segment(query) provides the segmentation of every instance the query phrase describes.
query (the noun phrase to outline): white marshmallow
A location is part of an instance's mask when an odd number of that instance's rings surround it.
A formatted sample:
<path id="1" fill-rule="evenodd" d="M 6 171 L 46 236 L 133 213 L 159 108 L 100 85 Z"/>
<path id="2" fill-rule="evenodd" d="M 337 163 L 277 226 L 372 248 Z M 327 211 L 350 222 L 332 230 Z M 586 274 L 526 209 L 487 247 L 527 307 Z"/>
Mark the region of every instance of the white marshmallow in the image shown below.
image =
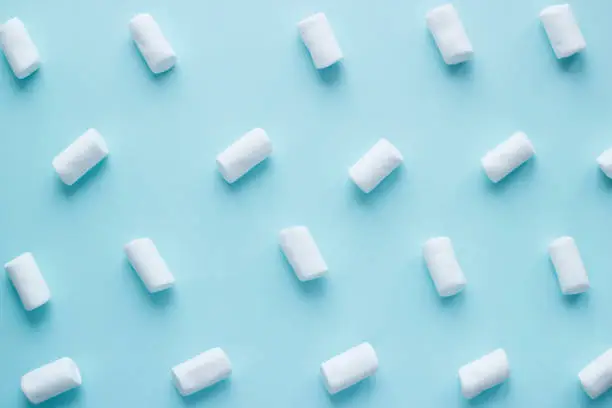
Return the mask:
<path id="1" fill-rule="evenodd" d="M 578 376 L 582 387 L 589 397 L 593 399 L 596 399 L 612 387 L 612 349 L 611 348 L 588 364 L 584 369 L 579 372 Z"/>
<path id="2" fill-rule="evenodd" d="M 508 139 L 500 144 L 490 151 L 481 159 L 481 163 L 487 176 L 492 182 L 497 183 L 513 171 L 532 157 L 535 153 L 534 147 L 524 132 L 516 132 Z"/>
<path id="3" fill-rule="evenodd" d="M 22 21 L 17 18 L 13 18 L 4 23 L 0 28 L 0 44 L 7 60 L 15 76 L 20 79 L 26 78 L 35 72 L 40 66 L 40 58 L 38 50 L 28 33 Z"/>
<path id="4" fill-rule="evenodd" d="M 474 53 L 472 46 L 462 23 L 456 10 L 453 5 L 449 3 L 435 8 L 427 13 L 426 18 L 426 23 L 446 64 L 452 65 L 464 62 L 471 59 Z"/>
<path id="5" fill-rule="evenodd" d="M 170 70 L 175 64 L 177 60 L 176 54 L 168 41 L 164 35 L 159 25 L 150 14 L 138 14 L 131 19 L 129 23 L 129 28 L 133 39 L 151 71 L 155 74 L 159 74 Z"/>
<path id="6" fill-rule="evenodd" d="M 558 280 L 563 294 L 570 295 L 586 292 L 590 287 L 589 280 L 577 246 L 573 238 L 565 236 L 553 241 L 549 246 L 549 252 L 551 260 L 555 268 Z"/>
<path id="7" fill-rule="evenodd" d="M 569 4 L 555 5 L 547 7 L 541 11 L 540 18 L 556 56 L 558 59 L 565 58 L 582 51 L 586 48 L 586 42 L 577 23 Z"/>
<path id="8" fill-rule="evenodd" d="M 601 170 L 607 177 L 612 178 L 612 148 L 611 148 L 604 151 L 596 160 Z"/>
<path id="9" fill-rule="evenodd" d="M 147 238 L 140 238 L 132 241 L 125 245 L 124 249 L 129 260 L 132 266 L 143 282 L 149 292 L 152 293 L 158 292 L 169 288 L 174 284 L 175 280 L 166 263 L 159 253 L 155 245 L 151 239 Z"/>
<path id="10" fill-rule="evenodd" d="M 82 384 L 82 378 L 78 367 L 72 359 L 65 357 L 33 370 L 22 376 L 21 381 L 21 389 L 29 401 L 34 404 L 38 404 L 79 386 Z"/>
<path id="11" fill-rule="evenodd" d="M 27 252 L 5 264 L 5 268 L 20 298 L 25 309 L 30 311 L 43 305 L 49 301 L 51 297 L 50 291 L 32 254 Z"/>
<path id="12" fill-rule="evenodd" d="M 349 176 L 358 187 L 365 193 L 371 192 L 379 183 L 396 169 L 402 163 L 403 158 L 398 149 L 387 140 L 381 139 L 363 156 L 349 169 Z"/>
<path id="13" fill-rule="evenodd" d="M 507 355 L 503 349 L 498 349 L 464 366 L 459 369 L 459 376 L 462 393 L 466 399 L 471 399 L 493 387 L 502 383 L 509 377 L 510 371 Z"/>
<path id="14" fill-rule="evenodd" d="M 329 67 L 339 61 L 343 58 L 343 54 L 337 41 L 331 26 L 324 13 L 316 13 L 306 18 L 298 23 L 298 28 L 303 41 L 308 49 L 314 64 L 317 69 L 321 69 Z"/>
<path id="15" fill-rule="evenodd" d="M 352 348 L 332 358 L 321 365 L 321 371 L 326 388 L 330 394 L 335 394 L 354 385 L 372 375 L 377 371 L 378 365 L 378 359 L 375 351 L 371 345 L 366 342 Z"/>
<path id="16" fill-rule="evenodd" d="M 452 245 L 451 240 L 447 237 L 438 237 L 427 240 L 424 245 L 423 250 L 423 254 L 431 276 L 437 290 L 440 296 L 445 297 L 454 295 L 460 292 L 465 286 L 467 281 L 457 260 Z"/>
<path id="17" fill-rule="evenodd" d="M 245 134 L 217 156 L 216 162 L 220 173 L 228 183 L 233 183 L 244 175 L 258 164 L 267 158 L 272 153 L 272 146 L 271 141 L 264 130 L 259 128 L 255 128 Z"/>
<path id="18" fill-rule="evenodd" d="M 100 162 L 107 157 L 109 151 L 105 141 L 99 132 L 93 128 L 88 130 L 78 138 L 62 152 L 53 159 L 52 164 L 62 181 L 68 185 L 72 185 Z"/>
<path id="19" fill-rule="evenodd" d="M 281 230 L 279 234 L 279 239 L 281 248 L 284 254 L 300 281 L 306 281 L 321 277 L 328 269 L 326 264 L 314 240 L 307 227 L 303 226 L 296 226 Z"/>
<path id="20" fill-rule="evenodd" d="M 232 371 L 231 363 L 228 357 L 221 348 L 213 348 L 194 357 L 172 368 L 172 373 L 175 385 L 182 396 L 187 396 L 197 392 L 229 377 Z"/>

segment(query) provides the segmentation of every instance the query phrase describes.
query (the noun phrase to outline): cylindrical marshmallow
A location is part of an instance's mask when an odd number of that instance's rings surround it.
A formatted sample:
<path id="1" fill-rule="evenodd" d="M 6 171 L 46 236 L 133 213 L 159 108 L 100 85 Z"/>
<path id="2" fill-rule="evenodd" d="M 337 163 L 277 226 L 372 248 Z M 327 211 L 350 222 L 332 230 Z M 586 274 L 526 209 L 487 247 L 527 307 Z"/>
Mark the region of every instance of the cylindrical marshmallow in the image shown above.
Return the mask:
<path id="1" fill-rule="evenodd" d="M 163 33 L 159 25 L 150 14 L 138 14 L 130 20 L 129 27 L 132 37 L 135 43 L 151 71 L 155 74 L 162 73 L 169 70 L 175 65 L 177 58 L 173 49 Z"/>
<path id="2" fill-rule="evenodd" d="M 612 387 L 612 349 L 611 348 L 588 364 L 584 369 L 579 372 L 578 376 L 582 387 L 589 397 L 593 399 L 596 399 Z"/>
<path id="3" fill-rule="evenodd" d="M 5 264 L 5 268 L 20 298 L 25 309 L 30 311 L 43 305 L 50 300 L 51 296 L 50 291 L 32 254 L 27 252 Z"/>
<path id="4" fill-rule="evenodd" d="M 549 252 L 551 260 L 555 268 L 558 280 L 563 294 L 570 295 L 586 292 L 590 286 L 589 279 L 577 246 L 573 238 L 565 236 L 553 241 L 549 246 Z"/>
<path id="5" fill-rule="evenodd" d="M 321 371 L 326 388 L 330 394 L 335 394 L 345 389 L 350 387 L 372 375 L 377 371 L 378 365 L 378 358 L 374 349 L 370 344 L 366 342 L 352 348 L 332 358 L 321 365 Z"/>
<path id="6" fill-rule="evenodd" d="M 601 170 L 608 178 L 612 178 L 612 148 L 611 148 L 604 151 L 596 160 Z"/>
<path id="7" fill-rule="evenodd" d="M 68 185 L 72 185 L 76 182 L 90 170 L 107 157 L 109 151 L 105 141 L 99 132 L 93 128 L 88 130 L 78 138 L 62 152 L 53 159 L 52 164 L 62 181 Z"/>
<path id="8" fill-rule="evenodd" d="M 124 249 L 129 260 L 132 266 L 143 282 L 149 292 L 152 293 L 158 292 L 169 288 L 174 284 L 175 280 L 166 263 L 159 253 L 155 245 L 151 239 L 147 238 L 140 238 L 132 241 L 125 245 Z"/>
<path id="9" fill-rule="evenodd" d="M 21 389 L 29 401 L 34 404 L 38 404 L 79 386 L 82 384 L 82 378 L 78 367 L 72 359 L 65 357 L 33 370 L 22 376 L 21 381 Z"/>
<path id="10" fill-rule="evenodd" d="M 324 13 L 317 13 L 306 18 L 298 23 L 298 27 L 302 40 L 308 49 L 314 64 L 317 69 L 322 69 L 330 66 L 343 59 L 343 54 L 337 41 L 331 26 Z"/>
<path id="11" fill-rule="evenodd" d="M 326 273 L 328 269 L 317 245 L 307 227 L 303 226 L 296 226 L 281 230 L 279 234 L 279 239 L 281 248 L 286 258 L 296 274 L 300 281 L 308 281 L 319 277 Z"/>
<path id="12" fill-rule="evenodd" d="M 457 12 L 453 5 L 449 3 L 435 8 L 427 13 L 426 18 L 426 23 L 446 64 L 452 65 L 464 62 L 472 58 L 474 52 L 472 46 Z"/>
<path id="13" fill-rule="evenodd" d="M 540 18 L 552 46 L 555 54 L 558 59 L 565 58 L 582 51 L 586 48 L 586 43 L 569 4 L 563 4 L 561 5 L 555 5 L 547 7 L 541 11 Z"/>
<path id="14" fill-rule="evenodd" d="M 217 156 L 216 162 L 220 173 L 228 183 L 233 183 L 244 175 L 258 164 L 267 158 L 272 153 L 272 144 L 264 129 L 256 128 L 245 134 Z"/>
<path id="15" fill-rule="evenodd" d="M 0 44 L 7 60 L 15 76 L 20 79 L 26 78 L 40 68 L 40 58 L 38 50 L 28 33 L 22 21 L 17 18 L 12 18 L 0 26 Z"/>
<path id="16" fill-rule="evenodd" d="M 200 354 L 195 357 L 180 364 L 172 368 L 172 373 L 175 385 L 179 392 L 183 396 L 187 396 L 197 392 L 229 377 L 232 371 L 231 363 L 228 357 L 221 348 L 214 348 Z"/>
<path id="17" fill-rule="evenodd" d="M 365 193 L 369 193 L 403 162 L 403 158 L 399 150 L 387 140 L 381 139 L 363 156 L 349 169 L 349 176 L 358 187 Z"/>
<path id="18" fill-rule="evenodd" d="M 440 296 L 445 297 L 454 295 L 460 292 L 465 286 L 467 281 L 457 260 L 452 245 L 451 240 L 447 237 L 438 237 L 430 239 L 424 244 L 423 253 L 427 266 L 435 286 Z"/>
<path id="19" fill-rule="evenodd" d="M 532 157 L 535 153 L 534 147 L 524 132 L 516 132 L 508 139 L 500 144 L 490 151 L 481 159 L 481 163 L 487 176 L 492 182 L 497 183 Z"/>
<path id="20" fill-rule="evenodd" d="M 462 393 L 466 399 L 470 399 L 493 387 L 502 383 L 509 377 L 510 371 L 507 355 L 503 349 L 498 349 L 481 358 L 463 366 L 459 370 L 459 376 Z"/>

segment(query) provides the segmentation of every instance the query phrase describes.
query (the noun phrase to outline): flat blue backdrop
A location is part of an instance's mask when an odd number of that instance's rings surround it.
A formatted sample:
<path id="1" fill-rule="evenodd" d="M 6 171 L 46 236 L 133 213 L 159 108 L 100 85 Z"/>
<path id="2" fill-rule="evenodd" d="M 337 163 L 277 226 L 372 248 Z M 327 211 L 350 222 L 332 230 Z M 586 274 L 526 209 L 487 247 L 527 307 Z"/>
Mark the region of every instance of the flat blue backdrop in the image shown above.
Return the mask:
<path id="1" fill-rule="evenodd" d="M 41 51 L 43 68 L 27 81 L 16 81 L 5 62 L 0 60 L 0 175 L 0 262 L 6 262 L 25 251 L 33 251 L 53 294 L 50 304 L 35 313 L 25 313 L 8 279 L 0 279 L 0 407 L 27 407 L 19 386 L 20 376 L 61 356 L 71 356 L 82 369 L 83 387 L 47 403 L 43 407 L 131 408 L 224 407 L 308 408 L 319 407 L 602 407 L 612 405 L 612 395 L 591 403 L 578 385 L 577 372 L 612 345 L 612 182 L 601 175 L 594 158 L 612 143 L 612 56 L 610 52 L 612 1 L 577 0 L 571 3 L 589 46 L 583 56 L 561 64 L 555 59 L 537 16 L 548 0 L 487 1 L 459 0 L 455 2 L 477 54 L 470 64 L 452 69 L 444 65 L 426 29 L 423 15 L 440 2 L 434 0 L 359 2 L 352 0 L 165 1 L 159 0 L 73 1 L 1 0 L 1 20 L 19 15 Z M 370 341 L 378 352 L 381 367 L 373 380 L 330 399 L 320 382 L 319 363 L 363 341 Z M 225 348 L 235 366 L 231 381 L 183 400 L 171 384 L 170 367 L 216 345 Z M 216 171 L 214 156 L 252 127 L 265 127 L 274 144 L 273 158 L 234 186 L 227 186 Z M 112 150 L 108 161 L 72 189 L 61 185 L 50 160 L 90 126 L 100 130 Z M 308 225 L 330 267 L 329 276 L 313 283 L 299 283 L 278 250 L 277 231 L 295 224 Z M 422 242 L 436 235 L 450 235 L 469 283 L 464 293 L 448 301 L 438 298 L 421 258 Z M 136 12 L 153 13 L 180 57 L 171 73 L 154 79 L 130 40 L 127 23 Z M 347 168 L 383 136 L 403 151 L 406 164 L 371 195 L 364 196 L 348 181 Z M 122 248 L 131 238 L 151 236 L 176 276 L 176 286 L 168 292 L 150 297 L 127 263 Z M 512 371 L 510 382 L 469 403 L 461 397 L 456 369 L 498 347 L 507 349 Z M 316 72 L 298 35 L 295 22 L 316 11 L 326 12 L 346 57 L 344 64 L 323 73 Z M 562 297 L 546 251 L 549 241 L 565 233 L 576 237 L 593 287 L 580 297 Z M 480 156 L 517 130 L 524 130 L 534 142 L 538 157 L 497 186 L 487 180 L 480 167 Z"/>

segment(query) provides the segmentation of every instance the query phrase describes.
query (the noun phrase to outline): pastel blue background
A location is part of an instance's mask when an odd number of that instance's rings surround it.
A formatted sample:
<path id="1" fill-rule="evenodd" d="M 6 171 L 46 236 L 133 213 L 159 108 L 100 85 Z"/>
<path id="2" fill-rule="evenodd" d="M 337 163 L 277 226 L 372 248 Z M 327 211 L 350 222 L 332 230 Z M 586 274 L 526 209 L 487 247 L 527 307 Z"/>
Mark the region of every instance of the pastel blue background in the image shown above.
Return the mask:
<path id="1" fill-rule="evenodd" d="M 423 15 L 440 1 L 269 0 L 177 1 L 146 0 L 70 1 L 1 0 L 1 20 L 20 16 L 40 50 L 44 64 L 38 74 L 20 83 L 3 60 L 0 65 L 0 132 L 1 136 L 0 259 L 3 263 L 28 250 L 34 253 L 54 296 L 49 305 L 28 315 L 7 278 L 0 281 L 0 407 L 27 407 L 19 386 L 21 374 L 64 355 L 78 362 L 84 379 L 83 387 L 47 403 L 43 407 L 131 408 L 224 407 L 308 408 L 317 407 L 605 407 L 612 403 L 610 394 L 592 403 L 578 386 L 577 371 L 612 345 L 612 243 L 612 184 L 599 172 L 594 158 L 612 144 L 611 1 L 577 0 L 571 3 L 589 46 L 584 55 L 569 62 L 557 62 L 536 16 L 548 0 L 487 1 L 457 0 L 456 5 L 475 48 L 475 61 L 452 70 L 444 65 L 426 29 Z M 376 377 L 331 399 L 320 382 L 319 363 L 363 341 L 370 341 L 379 353 L 380 368 Z M 183 400 L 171 384 L 170 367 L 216 345 L 225 348 L 235 366 L 231 381 Z M 227 186 L 215 169 L 214 156 L 252 127 L 265 127 L 274 144 L 273 158 L 234 186 Z M 90 126 L 99 129 L 112 149 L 108 161 L 72 189 L 61 185 L 50 160 Z M 314 283 L 299 283 L 278 250 L 277 231 L 297 223 L 309 226 L 329 265 L 329 276 Z M 135 12 L 152 12 L 179 56 L 175 71 L 153 79 L 129 38 L 127 23 Z M 469 283 L 464 293 L 448 301 L 438 298 L 422 261 L 421 247 L 426 238 L 450 235 Z M 369 196 L 362 195 L 348 180 L 347 168 L 383 136 L 404 152 L 405 165 Z M 509 383 L 468 403 L 460 394 L 456 369 L 498 347 L 506 348 L 513 371 Z M 142 235 L 151 237 L 177 277 L 172 291 L 150 297 L 125 260 L 122 245 Z M 547 252 L 548 242 L 564 233 L 576 237 L 593 286 L 584 296 L 562 298 Z M 294 23 L 316 11 L 326 12 L 346 57 L 343 65 L 318 74 L 300 40 Z M 498 186 L 488 182 L 480 167 L 480 156 L 520 128 L 535 143 L 537 157 Z"/>

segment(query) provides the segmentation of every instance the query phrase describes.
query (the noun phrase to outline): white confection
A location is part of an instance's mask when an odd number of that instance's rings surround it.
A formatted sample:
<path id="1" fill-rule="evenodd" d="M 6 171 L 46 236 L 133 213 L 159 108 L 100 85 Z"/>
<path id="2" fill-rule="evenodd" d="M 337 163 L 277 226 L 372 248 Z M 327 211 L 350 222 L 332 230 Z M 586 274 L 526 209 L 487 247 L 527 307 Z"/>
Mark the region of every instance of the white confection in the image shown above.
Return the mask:
<path id="1" fill-rule="evenodd" d="M 426 18 L 426 23 L 446 64 L 452 65 L 464 62 L 472 58 L 474 53 L 472 46 L 457 12 L 453 5 L 449 3 L 435 8 L 427 13 Z"/>
<path id="2" fill-rule="evenodd" d="M 492 182 L 497 183 L 513 171 L 532 157 L 535 153 L 534 147 L 524 132 L 516 132 L 508 139 L 497 146 L 486 154 L 481 160 L 482 165 L 487 176 Z"/>
<path id="3" fill-rule="evenodd" d="M 349 176 L 358 187 L 365 193 L 369 193 L 404 161 L 402 156 L 398 149 L 387 140 L 381 139 L 363 156 L 349 169 Z"/>
<path id="4" fill-rule="evenodd" d="M 481 358 L 463 366 L 459 370 L 459 376 L 462 393 L 466 399 L 472 399 L 483 392 L 503 382 L 509 377 L 510 371 L 507 355 L 503 349 L 498 349 Z"/>
<path id="5" fill-rule="evenodd" d="M 217 156 L 216 160 L 219 171 L 228 183 L 233 183 L 244 175 L 258 164 L 267 158 L 272 153 L 272 144 L 265 131 L 259 128 L 255 128 L 245 134 Z"/>
<path id="6" fill-rule="evenodd" d="M 609 149 L 604 151 L 596 160 L 599 166 L 602 171 L 607 177 L 612 178 L 612 148 Z"/>
<path id="7" fill-rule="evenodd" d="M 328 268 L 314 240 L 307 227 L 303 226 L 296 226 L 281 230 L 279 236 L 280 245 L 284 254 L 297 276 L 302 281 L 308 281 L 320 277 L 327 272 Z"/>
<path id="8" fill-rule="evenodd" d="M 549 246 L 549 252 L 551 260 L 555 268 L 558 280 L 563 294 L 568 295 L 577 294 L 585 292 L 589 289 L 590 285 L 587 273 L 582 260 L 577 246 L 573 238 L 565 236 L 553 241 Z"/>
<path id="9" fill-rule="evenodd" d="M 79 386 L 82 384 L 82 378 L 78 367 L 72 359 L 65 357 L 33 370 L 22 376 L 21 381 L 21 389 L 29 401 L 34 404 L 38 404 Z"/>
<path id="10" fill-rule="evenodd" d="M 151 239 L 147 238 L 140 238 L 132 241 L 125 245 L 124 249 L 129 260 L 132 266 L 139 276 L 150 293 L 158 292 L 169 288 L 174 284 L 175 280 L 166 263 L 159 253 L 155 245 Z"/>
<path id="11" fill-rule="evenodd" d="M 321 371 L 326 388 L 330 394 L 335 394 L 354 385 L 372 375 L 377 371 L 378 365 L 378 359 L 375 351 L 369 343 L 362 343 L 332 358 L 321 365 Z"/>
<path id="12" fill-rule="evenodd" d="M 457 260 L 452 245 L 451 240 L 447 237 L 438 237 L 427 240 L 422 251 L 431 276 L 439 295 L 445 297 L 454 295 L 460 292 L 465 286 L 467 281 Z"/>
<path id="13" fill-rule="evenodd" d="M 30 311 L 43 305 L 50 300 L 51 296 L 50 291 L 32 254 L 27 252 L 5 264 L 5 269 L 15 288 L 20 298 L 25 309 Z"/>
<path id="14" fill-rule="evenodd" d="M 94 129 L 88 129 L 85 133 L 78 138 L 62 152 L 52 160 L 52 164 L 62 181 L 68 185 L 72 185 L 110 154 L 105 141 L 99 132 Z"/>
<path id="15" fill-rule="evenodd" d="M 20 79 L 26 78 L 40 68 L 40 58 L 38 50 L 36 46 L 31 39 L 22 21 L 17 18 L 13 18 L 0 26 L 0 44 L 7 60 L 15 76 Z"/>
<path id="16" fill-rule="evenodd" d="M 306 18 L 298 23 L 298 28 L 303 41 L 309 51 L 314 64 L 317 69 L 322 69 L 330 66 L 343 59 L 343 54 L 333 32 L 331 26 L 324 13 L 317 13 Z"/>
<path id="17" fill-rule="evenodd" d="M 212 385 L 230 376 L 232 369 L 229 358 L 221 348 L 213 348 L 194 357 L 172 368 L 172 373 L 175 385 L 182 396 L 188 396 Z"/>
<path id="18" fill-rule="evenodd" d="M 155 74 L 162 73 L 169 70 L 175 65 L 177 58 L 175 53 L 159 26 L 152 16 L 148 14 L 138 14 L 132 18 L 129 24 L 129 28 L 133 39 L 151 71 Z"/>
<path id="19" fill-rule="evenodd" d="M 582 51 L 586 48 L 586 42 L 576 21 L 569 4 L 555 5 L 547 7 L 541 11 L 540 18 L 557 58 L 565 58 Z"/>
<path id="20" fill-rule="evenodd" d="M 578 376 L 582 387 L 589 397 L 593 399 L 596 399 L 612 387 L 612 349 L 609 349 L 603 354 L 599 356 L 593 361 L 588 364 L 584 369 L 579 372 Z"/>

